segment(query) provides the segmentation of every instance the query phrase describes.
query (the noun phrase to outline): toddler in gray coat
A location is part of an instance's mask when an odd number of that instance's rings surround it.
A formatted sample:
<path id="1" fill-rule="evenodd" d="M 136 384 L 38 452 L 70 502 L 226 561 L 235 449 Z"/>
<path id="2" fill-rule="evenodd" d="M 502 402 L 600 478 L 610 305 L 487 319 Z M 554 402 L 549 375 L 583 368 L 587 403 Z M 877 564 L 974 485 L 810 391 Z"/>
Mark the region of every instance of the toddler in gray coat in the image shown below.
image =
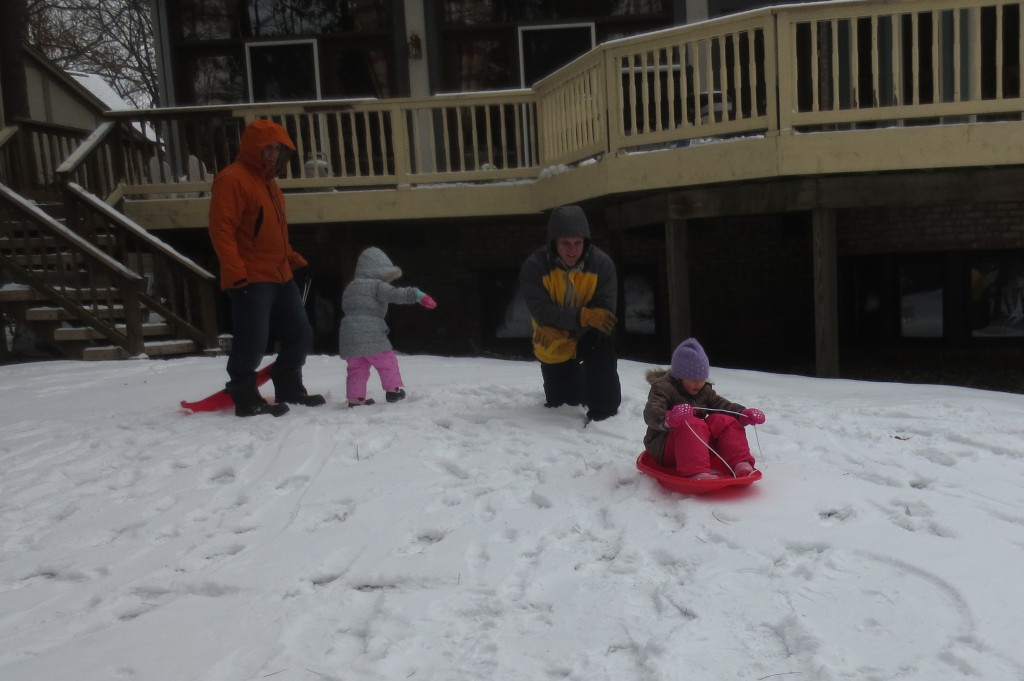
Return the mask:
<path id="1" fill-rule="evenodd" d="M 342 298 L 343 317 L 339 331 L 339 355 L 347 361 L 347 395 L 349 407 L 373 404 L 373 400 L 365 397 L 371 366 L 377 370 L 388 402 L 397 402 L 405 397 L 397 359 L 387 335 L 389 331 L 385 319 L 389 304 L 419 304 L 429 309 L 436 308 L 436 301 L 415 287 L 396 287 L 390 284 L 401 276 L 402 270 L 394 265 L 383 251 L 371 246 L 362 252 L 357 261 L 354 278 L 345 288 Z"/>

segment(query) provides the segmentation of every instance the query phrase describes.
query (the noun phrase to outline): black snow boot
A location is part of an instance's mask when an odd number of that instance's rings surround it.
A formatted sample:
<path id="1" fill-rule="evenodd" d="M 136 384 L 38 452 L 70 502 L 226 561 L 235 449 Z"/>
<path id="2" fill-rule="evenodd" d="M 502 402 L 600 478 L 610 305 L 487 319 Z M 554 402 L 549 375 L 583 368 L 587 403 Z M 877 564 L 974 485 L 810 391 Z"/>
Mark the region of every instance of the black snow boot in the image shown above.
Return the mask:
<path id="1" fill-rule="evenodd" d="M 394 403 L 399 401 L 405 398 L 406 394 L 403 388 L 399 387 L 394 391 L 386 391 L 385 393 L 386 401 L 389 403 Z"/>
<path id="2" fill-rule="evenodd" d="M 226 390 L 231 396 L 235 406 L 235 416 L 244 417 L 266 414 L 270 414 L 277 417 L 289 412 L 289 405 L 281 403 L 270 404 L 265 401 L 260 394 L 257 386 L 255 376 L 247 379 L 229 382 L 226 386 Z"/>
<path id="3" fill-rule="evenodd" d="M 327 400 L 320 394 L 309 395 L 303 384 L 301 370 L 279 370 L 275 368 L 271 375 L 275 390 L 275 395 L 277 403 L 286 403 L 312 407 L 324 405 Z"/>

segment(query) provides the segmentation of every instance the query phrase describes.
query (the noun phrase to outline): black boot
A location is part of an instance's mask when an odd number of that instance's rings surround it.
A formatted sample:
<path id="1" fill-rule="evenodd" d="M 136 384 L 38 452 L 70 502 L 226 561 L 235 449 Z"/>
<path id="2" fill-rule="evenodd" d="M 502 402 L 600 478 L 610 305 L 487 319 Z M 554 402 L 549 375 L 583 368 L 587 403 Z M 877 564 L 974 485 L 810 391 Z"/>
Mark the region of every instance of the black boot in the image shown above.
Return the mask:
<path id="1" fill-rule="evenodd" d="M 276 417 L 283 415 L 289 411 L 288 405 L 283 403 L 268 404 L 259 393 L 254 375 L 252 378 L 229 382 L 226 386 L 226 390 L 231 396 L 234 403 L 236 416 L 245 417 L 266 414 L 270 414 Z"/>
<path id="2" fill-rule="evenodd" d="M 327 401 L 321 394 L 309 395 L 303 384 L 301 372 L 297 370 L 277 370 L 272 371 L 272 380 L 274 384 L 277 403 L 288 403 L 311 407 L 324 405 Z"/>
<path id="3" fill-rule="evenodd" d="M 403 388 L 399 387 L 394 391 L 385 391 L 386 400 L 388 403 L 392 403 L 397 402 L 405 398 L 406 394 Z"/>

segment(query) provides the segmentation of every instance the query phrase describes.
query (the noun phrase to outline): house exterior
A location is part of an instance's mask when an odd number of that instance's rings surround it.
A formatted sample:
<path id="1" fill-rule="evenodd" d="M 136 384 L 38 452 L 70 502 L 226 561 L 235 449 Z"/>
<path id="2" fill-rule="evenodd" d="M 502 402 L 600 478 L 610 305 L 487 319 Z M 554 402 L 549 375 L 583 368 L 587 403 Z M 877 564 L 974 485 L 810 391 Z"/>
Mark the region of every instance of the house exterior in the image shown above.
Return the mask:
<path id="1" fill-rule="evenodd" d="M 685 5 L 675 0 L 551 1 L 506 2 L 501 0 L 321 0 L 300 4 L 268 1 L 240 2 L 221 0 L 155 0 L 154 11 L 161 30 L 160 52 L 165 104 L 180 106 L 250 102 L 373 97 L 380 98 L 453 92 L 509 89 L 527 86 L 603 41 L 684 23 Z"/>
<path id="2" fill-rule="evenodd" d="M 99 84 L 85 74 L 71 74 L 61 69 L 32 46 L 24 45 L 26 78 L 28 87 L 30 117 L 33 121 L 89 131 L 94 130 L 103 120 L 103 113 L 114 107 L 97 94 Z"/>
<path id="3" fill-rule="evenodd" d="M 564 202 L 584 206 L 598 242 L 616 258 L 622 287 L 618 340 L 623 356 L 663 362 L 675 342 L 690 334 L 701 338 L 716 365 L 835 375 L 869 375 L 874 366 L 998 368 L 1010 376 L 1024 368 L 1024 263 L 1022 17 L 1017 4 L 990 6 L 974 0 L 822 3 L 755 8 L 714 2 L 501 2 L 497 0 L 313 2 L 299 17 L 273 1 L 160 0 L 156 4 L 167 109 L 107 115 L 114 122 L 150 125 L 166 143 L 129 153 L 119 178 L 87 178 L 97 194 L 197 262 L 216 268 L 204 229 L 208 178 L 231 160 L 238 132 L 248 119 L 270 116 L 288 127 L 300 150 L 281 185 L 288 191 L 293 240 L 317 271 L 318 350 L 332 352 L 340 292 L 362 247 L 376 244 L 442 304 L 424 329 L 422 317 L 397 308 L 390 319 L 395 346 L 406 352 L 528 354 L 526 323 L 514 289 L 518 265 L 543 239 L 546 210 Z M 95 140 L 84 156 L 109 154 L 112 138 Z M 148 171 L 153 160 L 172 169 L 158 178 Z"/>

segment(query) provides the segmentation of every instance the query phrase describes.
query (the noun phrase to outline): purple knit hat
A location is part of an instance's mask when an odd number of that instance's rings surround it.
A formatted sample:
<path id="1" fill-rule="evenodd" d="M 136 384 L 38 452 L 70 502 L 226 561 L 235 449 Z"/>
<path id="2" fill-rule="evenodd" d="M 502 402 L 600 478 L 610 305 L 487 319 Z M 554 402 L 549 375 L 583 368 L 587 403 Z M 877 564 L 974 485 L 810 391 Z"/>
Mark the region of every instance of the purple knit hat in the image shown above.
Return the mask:
<path id="1" fill-rule="evenodd" d="M 670 372 L 672 376 L 678 379 L 705 380 L 709 377 L 710 370 L 708 357 L 699 343 L 696 339 L 691 338 L 682 342 L 673 353 Z"/>

